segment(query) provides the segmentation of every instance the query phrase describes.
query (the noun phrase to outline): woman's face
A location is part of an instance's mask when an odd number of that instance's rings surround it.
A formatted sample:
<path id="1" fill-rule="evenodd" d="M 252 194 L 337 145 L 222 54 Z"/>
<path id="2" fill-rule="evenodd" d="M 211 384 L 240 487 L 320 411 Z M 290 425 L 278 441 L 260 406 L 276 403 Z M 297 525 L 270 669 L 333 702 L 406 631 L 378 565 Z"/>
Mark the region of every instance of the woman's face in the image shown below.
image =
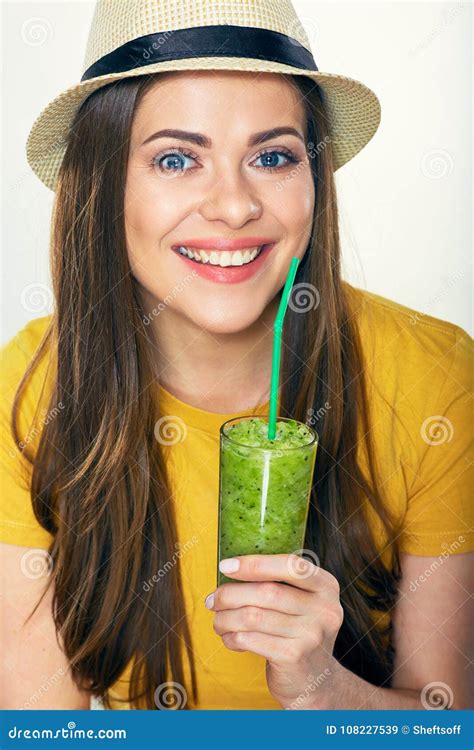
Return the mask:
<path id="1" fill-rule="evenodd" d="M 141 288 L 146 316 L 160 301 L 208 332 L 232 333 L 244 330 L 258 320 L 283 285 L 293 256 L 302 259 L 309 240 L 314 203 L 314 187 L 304 141 L 305 129 L 304 108 L 297 93 L 284 78 L 276 74 L 200 71 L 165 74 L 147 91 L 135 113 L 132 129 L 125 197 L 126 242 L 132 271 Z M 152 138 L 159 131 L 176 129 L 197 135 L 191 139 L 169 135 Z M 297 131 L 272 136 L 256 142 L 259 133 L 282 127 Z M 194 256 L 192 260 L 177 251 L 180 246 L 186 246 Z M 241 256 L 237 254 L 236 241 L 243 241 Z M 242 262 L 255 254 L 255 248 L 259 254 L 248 264 Z"/>

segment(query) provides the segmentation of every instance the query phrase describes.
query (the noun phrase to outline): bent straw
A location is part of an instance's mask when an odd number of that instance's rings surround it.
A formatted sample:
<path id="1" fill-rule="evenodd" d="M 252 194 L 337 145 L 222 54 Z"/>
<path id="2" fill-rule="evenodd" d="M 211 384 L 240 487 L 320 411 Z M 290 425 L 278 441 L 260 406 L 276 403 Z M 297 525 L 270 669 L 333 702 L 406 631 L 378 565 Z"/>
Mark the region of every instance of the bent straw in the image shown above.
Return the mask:
<path id="1" fill-rule="evenodd" d="M 289 298 L 299 262 L 298 257 L 293 257 L 291 261 L 277 314 L 274 325 L 274 332 L 270 397 L 269 419 L 268 430 L 268 440 L 274 440 L 276 433 L 276 425 L 278 406 L 278 394 L 281 348 L 281 341 L 283 322 L 287 307 Z"/>

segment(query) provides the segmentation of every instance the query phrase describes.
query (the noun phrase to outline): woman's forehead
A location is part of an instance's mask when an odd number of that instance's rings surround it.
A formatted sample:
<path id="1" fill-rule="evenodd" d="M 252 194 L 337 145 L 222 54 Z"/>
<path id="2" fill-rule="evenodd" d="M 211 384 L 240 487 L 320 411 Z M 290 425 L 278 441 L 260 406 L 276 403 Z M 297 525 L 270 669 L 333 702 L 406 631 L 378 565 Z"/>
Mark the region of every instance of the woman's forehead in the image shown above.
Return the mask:
<path id="1" fill-rule="evenodd" d="M 215 118 L 222 118 L 227 113 L 241 122 L 244 129 L 246 120 L 256 130 L 255 123 L 260 123 L 263 129 L 285 119 L 285 124 L 301 125 L 304 114 L 303 97 L 286 76 L 271 73 L 259 74 L 237 71 L 182 71 L 161 75 L 148 86 L 137 107 L 134 120 L 135 129 L 148 128 L 152 125 L 157 127 L 182 127 L 191 130 L 201 130 L 205 125 L 208 130 L 215 124 L 222 124 Z M 229 119 L 225 124 L 229 129 L 232 123 Z M 270 122 L 264 123 L 265 118 L 270 118 Z M 179 116 L 179 123 L 174 119 Z"/>

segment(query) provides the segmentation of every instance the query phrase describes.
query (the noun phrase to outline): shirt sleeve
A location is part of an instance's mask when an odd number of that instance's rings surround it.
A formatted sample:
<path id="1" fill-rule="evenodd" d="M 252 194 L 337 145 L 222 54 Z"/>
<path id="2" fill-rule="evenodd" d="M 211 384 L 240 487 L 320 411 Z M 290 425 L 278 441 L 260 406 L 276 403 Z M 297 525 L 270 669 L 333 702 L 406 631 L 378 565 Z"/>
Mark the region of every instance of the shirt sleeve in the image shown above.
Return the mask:
<path id="1" fill-rule="evenodd" d="M 429 402 L 434 405 L 433 413 L 421 414 L 419 434 L 414 435 L 418 458 L 414 462 L 414 480 L 410 487 L 403 531 L 400 541 L 400 549 L 408 554 L 434 556 L 444 554 L 457 554 L 470 551 L 474 549 L 472 492 L 473 482 L 473 448 L 471 434 L 473 419 L 472 381 L 473 365 L 473 341 L 461 328 L 457 327 L 451 365 L 447 367 L 445 380 L 437 397 Z"/>
<path id="2" fill-rule="evenodd" d="M 19 340 L 22 331 L 1 349 L 1 389 L 2 397 L 0 401 L 0 478 L 1 489 L 0 512 L 0 541 L 11 544 L 42 549 L 47 549 L 53 538 L 39 523 L 34 514 L 30 494 L 32 468 L 20 452 L 14 440 L 10 427 L 11 412 L 16 389 L 27 366 L 29 357 L 33 355 L 34 350 L 29 351 L 23 340 Z M 20 435 L 22 440 L 29 442 L 38 436 L 36 430 L 31 428 L 35 414 L 36 402 L 31 388 L 28 384 L 20 403 Z"/>

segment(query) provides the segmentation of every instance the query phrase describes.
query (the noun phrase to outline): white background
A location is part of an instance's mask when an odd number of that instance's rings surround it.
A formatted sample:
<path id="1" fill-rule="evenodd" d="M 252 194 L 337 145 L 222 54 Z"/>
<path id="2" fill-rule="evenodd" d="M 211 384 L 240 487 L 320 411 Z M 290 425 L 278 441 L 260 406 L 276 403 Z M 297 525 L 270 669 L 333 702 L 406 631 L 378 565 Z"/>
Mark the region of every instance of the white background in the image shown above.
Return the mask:
<path id="1" fill-rule="evenodd" d="M 308 33 L 319 70 L 346 75 L 360 80 L 374 90 L 382 104 L 382 122 L 369 146 L 336 173 L 345 278 L 352 283 L 430 315 L 455 323 L 472 333 L 470 267 L 472 240 L 472 47 L 471 32 L 472 10 L 470 3 L 352 2 L 315 3 L 295 0 L 294 5 Z M 93 2 L 3 2 L 3 115 L 1 119 L 3 140 L 2 213 L 3 276 L 2 344 L 30 319 L 50 313 L 49 239 L 52 193 L 36 178 L 26 162 L 25 145 L 32 122 L 52 98 L 80 79 Z"/>

